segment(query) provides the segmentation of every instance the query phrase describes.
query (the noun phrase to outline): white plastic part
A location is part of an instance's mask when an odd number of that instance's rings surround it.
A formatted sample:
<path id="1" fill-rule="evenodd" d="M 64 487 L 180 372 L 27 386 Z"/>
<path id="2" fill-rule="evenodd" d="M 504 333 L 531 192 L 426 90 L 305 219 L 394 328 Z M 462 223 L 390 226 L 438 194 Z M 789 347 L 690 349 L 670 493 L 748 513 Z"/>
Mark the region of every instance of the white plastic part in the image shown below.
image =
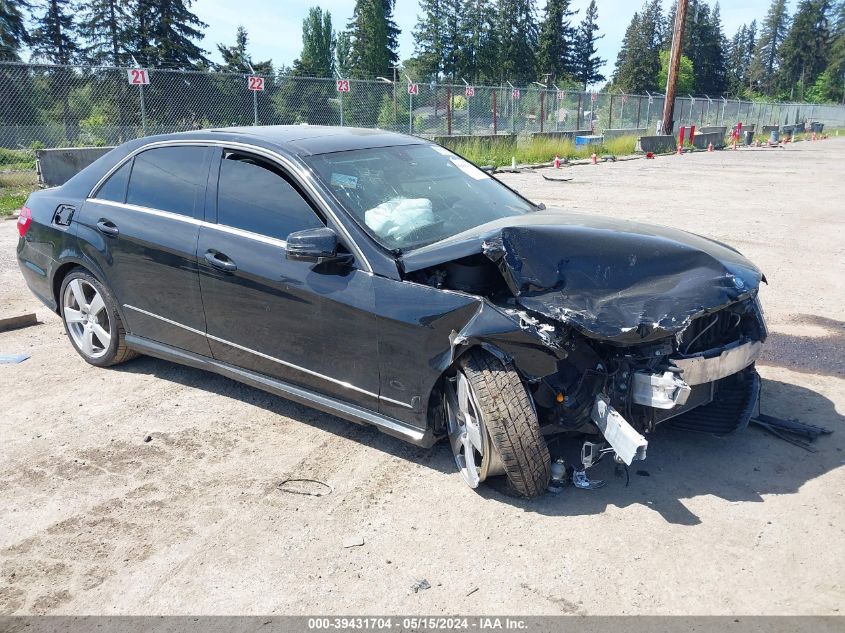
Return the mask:
<path id="1" fill-rule="evenodd" d="M 691 390 L 690 386 L 675 373 L 667 371 L 661 374 L 657 373 L 634 372 L 632 383 L 632 399 L 637 404 L 662 409 L 670 409 L 678 405 L 682 405 L 686 402 Z"/>
<path id="2" fill-rule="evenodd" d="M 601 395 L 597 395 L 591 413 L 591 418 L 618 456 L 626 465 L 630 465 L 634 460 L 645 460 L 648 443 L 646 439 L 631 426 L 617 410 L 611 406 L 607 399 Z"/>

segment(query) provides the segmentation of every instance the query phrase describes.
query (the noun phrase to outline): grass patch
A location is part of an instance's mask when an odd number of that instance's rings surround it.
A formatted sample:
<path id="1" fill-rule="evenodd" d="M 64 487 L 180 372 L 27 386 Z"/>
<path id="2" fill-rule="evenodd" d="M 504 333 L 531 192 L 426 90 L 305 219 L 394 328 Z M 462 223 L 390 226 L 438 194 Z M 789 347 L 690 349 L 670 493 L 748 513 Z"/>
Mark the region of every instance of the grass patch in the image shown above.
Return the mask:
<path id="1" fill-rule="evenodd" d="M 34 169 L 29 171 L 0 171 L 0 217 L 9 216 L 23 206 L 29 194 L 38 188 L 37 176 Z"/>
<path id="2" fill-rule="evenodd" d="M 30 192 L 16 192 L 3 190 L 0 194 L 0 217 L 8 216 L 20 209 L 24 204 Z"/>
<path id="3" fill-rule="evenodd" d="M 511 165 L 511 157 L 515 157 L 518 164 L 531 164 L 552 162 L 556 155 L 563 159 L 575 160 L 589 158 L 593 152 L 599 155 L 610 154 L 621 156 L 634 154 L 637 136 L 625 136 L 607 140 L 601 145 L 593 145 L 576 147 L 574 141 L 566 139 L 544 138 L 521 139 L 515 144 L 505 138 L 500 143 L 487 139 L 476 139 L 462 140 L 445 144 L 452 150 L 478 165 L 499 167 Z"/>
<path id="4" fill-rule="evenodd" d="M 0 148 L 0 170 L 35 170 L 35 155 L 33 150 L 17 150 L 4 148 Z"/>

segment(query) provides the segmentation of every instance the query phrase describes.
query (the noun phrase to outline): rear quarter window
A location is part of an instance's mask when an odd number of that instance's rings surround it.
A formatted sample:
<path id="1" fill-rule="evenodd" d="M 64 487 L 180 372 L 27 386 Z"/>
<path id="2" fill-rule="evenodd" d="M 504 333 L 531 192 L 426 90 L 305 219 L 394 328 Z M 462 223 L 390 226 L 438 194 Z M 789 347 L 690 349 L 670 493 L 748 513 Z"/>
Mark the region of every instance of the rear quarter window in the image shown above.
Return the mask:
<path id="1" fill-rule="evenodd" d="M 207 177 L 206 162 L 207 148 L 195 146 L 187 147 L 163 147 L 144 151 L 135 157 L 131 172 L 126 200 L 127 203 L 194 217 L 197 209 L 204 195 Z"/>
<path id="2" fill-rule="evenodd" d="M 126 198 L 126 191 L 132 164 L 132 160 L 129 160 L 110 176 L 103 184 L 96 193 L 94 197 L 101 200 L 105 200 L 123 203 Z"/>

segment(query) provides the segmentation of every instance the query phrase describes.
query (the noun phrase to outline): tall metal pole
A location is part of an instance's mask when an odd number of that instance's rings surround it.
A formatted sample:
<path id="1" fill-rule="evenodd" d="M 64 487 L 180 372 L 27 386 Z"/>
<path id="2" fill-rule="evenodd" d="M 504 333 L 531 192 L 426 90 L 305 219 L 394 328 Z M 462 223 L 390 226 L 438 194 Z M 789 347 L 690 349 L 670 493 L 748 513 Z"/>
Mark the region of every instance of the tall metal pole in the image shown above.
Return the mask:
<path id="1" fill-rule="evenodd" d="M 254 120 L 254 126 L 258 126 L 259 122 L 258 121 L 258 114 L 257 95 L 257 91 L 253 90 L 253 98 Z"/>
<path id="2" fill-rule="evenodd" d="M 674 105 L 682 48 L 682 42 L 688 4 L 688 0 L 677 0 L 676 14 L 667 80 L 662 122 L 662 130 L 664 134 L 672 134 L 674 123 Z"/>
<path id="3" fill-rule="evenodd" d="M 140 101 L 140 105 L 142 122 L 142 132 L 145 137 L 147 133 L 146 117 L 146 113 L 144 93 L 144 84 L 139 84 Z"/>

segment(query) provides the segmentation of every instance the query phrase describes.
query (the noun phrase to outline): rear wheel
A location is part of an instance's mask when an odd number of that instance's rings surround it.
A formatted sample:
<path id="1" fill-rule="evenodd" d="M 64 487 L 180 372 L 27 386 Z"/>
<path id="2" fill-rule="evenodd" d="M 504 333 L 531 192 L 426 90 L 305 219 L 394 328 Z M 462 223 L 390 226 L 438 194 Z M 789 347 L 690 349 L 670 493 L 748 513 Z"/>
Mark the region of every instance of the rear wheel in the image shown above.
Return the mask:
<path id="1" fill-rule="evenodd" d="M 547 446 L 540 433 L 537 416 L 530 396 L 514 368 L 503 363 L 496 357 L 482 350 L 472 350 L 462 358 L 454 377 L 447 379 L 445 387 L 448 437 L 456 463 L 463 478 L 470 487 L 475 488 L 489 477 L 506 475 L 510 489 L 518 495 L 530 498 L 540 496 L 546 490 L 550 477 L 550 459 Z"/>
<path id="2" fill-rule="evenodd" d="M 102 367 L 118 364 L 138 355 L 126 346 L 124 328 L 117 312 L 115 303 L 105 286 L 89 273 L 81 268 L 72 271 L 64 278 L 60 292 L 61 302 L 61 315 L 68 335 L 76 351 L 90 364 Z"/>

